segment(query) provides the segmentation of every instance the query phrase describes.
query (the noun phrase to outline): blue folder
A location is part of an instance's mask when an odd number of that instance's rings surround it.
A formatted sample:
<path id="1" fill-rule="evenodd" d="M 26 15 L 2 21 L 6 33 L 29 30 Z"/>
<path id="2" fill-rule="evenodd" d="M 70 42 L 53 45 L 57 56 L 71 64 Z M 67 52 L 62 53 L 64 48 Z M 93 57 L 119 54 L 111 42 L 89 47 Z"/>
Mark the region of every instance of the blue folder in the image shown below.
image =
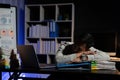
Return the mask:
<path id="1" fill-rule="evenodd" d="M 91 69 L 91 62 L 89 61 L 85 61 L 83 62 L 70 63 L 59 63 L 57 64 L 57 68 L 80 68 L 78 67 L 82 68 Z"/>

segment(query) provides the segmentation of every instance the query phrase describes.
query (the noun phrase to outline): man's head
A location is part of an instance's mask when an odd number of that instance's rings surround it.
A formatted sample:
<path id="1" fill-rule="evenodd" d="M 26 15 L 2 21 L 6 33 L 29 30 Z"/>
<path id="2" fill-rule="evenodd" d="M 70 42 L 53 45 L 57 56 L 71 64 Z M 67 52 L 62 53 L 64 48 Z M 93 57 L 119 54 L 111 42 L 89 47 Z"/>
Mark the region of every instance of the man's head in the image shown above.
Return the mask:
<path id="1" fill-rule="evenodd" d="M 80 52 L 82 51 L 80 47 L 79 46 L 74 44 L 69 44 L 71 45 L 67 45 L 63 51 L 63 54 L 66 55 L 67 55 Z"/>
<path id="2" fill-rule="evenodd" d="M 84 33 L 80 34 L 75 40 L 74 43 L 80 46 L 82 46 L 83 49 L 85 47 L 87 49 L 88 49 L 92 46 L 94 46 L 94 40 L 92 35 L 88 33 Z"/>

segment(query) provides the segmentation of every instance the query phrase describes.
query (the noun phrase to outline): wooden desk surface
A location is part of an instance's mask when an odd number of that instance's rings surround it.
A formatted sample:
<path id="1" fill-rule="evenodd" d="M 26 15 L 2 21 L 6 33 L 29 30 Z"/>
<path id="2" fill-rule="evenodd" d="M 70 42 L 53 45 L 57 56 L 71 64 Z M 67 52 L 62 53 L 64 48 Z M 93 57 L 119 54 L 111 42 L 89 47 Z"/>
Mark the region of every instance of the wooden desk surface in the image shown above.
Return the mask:
<path id="1" fill-rule="evenodd" d="M 116 57 L 110 57 L 110 61 L 116 62 L 120 62 L 120 58 Z"/>
<path id="2" fill-rule="evenodd" d="M 87 79 L 86 78 L 86 77 L 91 79 L 94 80 L 106 80 L 107 77 L 107 80 L 120 80 L 120 73 L 115 70 L 99 69 L 101 70 L 88 70 L 76 69 L 72 70 L 74 69 L 41 69 L 39 70 L 35 69 L 37 70 L 33 69 L 15 69 L 17 70 L 13 69 L 15 70 L 9 69 L 5 69 L 7 70 L 2 70 L 0 71 L 10 72 L 14 72 L 29 73 L 38 73 L 42 74 L 40 73 L 45 74 L 51 74 L 51 76 L 47 79 L 52 80 L 56 80 L 56 78 L 59 80 L 67 79 L 66 80 L 68 79 L 73 80 L 81 79 L 82 78 L 84 80 L 89 80 Z M 73 77 L 75 77 L 78 79 L 73 79 Z"/>
<path id="3" fill-rule="evenodd" d="M 108 52 L 109 56 L 116 56 L 116 52 Z"/>

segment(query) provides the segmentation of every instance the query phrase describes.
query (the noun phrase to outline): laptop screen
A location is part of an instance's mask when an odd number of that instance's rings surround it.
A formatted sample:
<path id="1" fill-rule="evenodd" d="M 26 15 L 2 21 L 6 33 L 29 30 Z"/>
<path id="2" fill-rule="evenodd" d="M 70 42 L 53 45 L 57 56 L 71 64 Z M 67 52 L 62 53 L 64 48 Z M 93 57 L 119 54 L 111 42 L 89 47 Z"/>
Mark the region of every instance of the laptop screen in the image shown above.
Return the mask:
<path id="1" fill-rule="evenodd" d="M 24 68 L 31 68 L 38 69 L 39 67 L 39 65 L 37 57 L 33 46 L 31 45 L 18 45 L 17 48 L 19 54 L 21 59 L 21 67 Z"/>

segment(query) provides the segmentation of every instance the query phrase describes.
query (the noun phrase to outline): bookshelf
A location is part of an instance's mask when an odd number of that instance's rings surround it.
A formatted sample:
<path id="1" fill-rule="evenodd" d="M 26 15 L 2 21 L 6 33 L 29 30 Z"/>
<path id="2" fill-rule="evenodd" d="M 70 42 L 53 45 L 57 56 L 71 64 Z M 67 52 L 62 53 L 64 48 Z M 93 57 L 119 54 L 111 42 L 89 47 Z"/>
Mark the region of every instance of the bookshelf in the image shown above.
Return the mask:
<path id="1" fill-rule="evenodd" d="M 66 41 L 73 41 L 74 33 L 74 4 L 72 3 L 63 3 L 61 4 L 35 4 L 25 5 L 25 44 L 28 45 L 33 45 L 35 49 L 37 56 L 38 54 L 39 62 L 41 63 L 45 63 L 50 64 L 55 63 L 55 54 L 59 46 Z"/>

